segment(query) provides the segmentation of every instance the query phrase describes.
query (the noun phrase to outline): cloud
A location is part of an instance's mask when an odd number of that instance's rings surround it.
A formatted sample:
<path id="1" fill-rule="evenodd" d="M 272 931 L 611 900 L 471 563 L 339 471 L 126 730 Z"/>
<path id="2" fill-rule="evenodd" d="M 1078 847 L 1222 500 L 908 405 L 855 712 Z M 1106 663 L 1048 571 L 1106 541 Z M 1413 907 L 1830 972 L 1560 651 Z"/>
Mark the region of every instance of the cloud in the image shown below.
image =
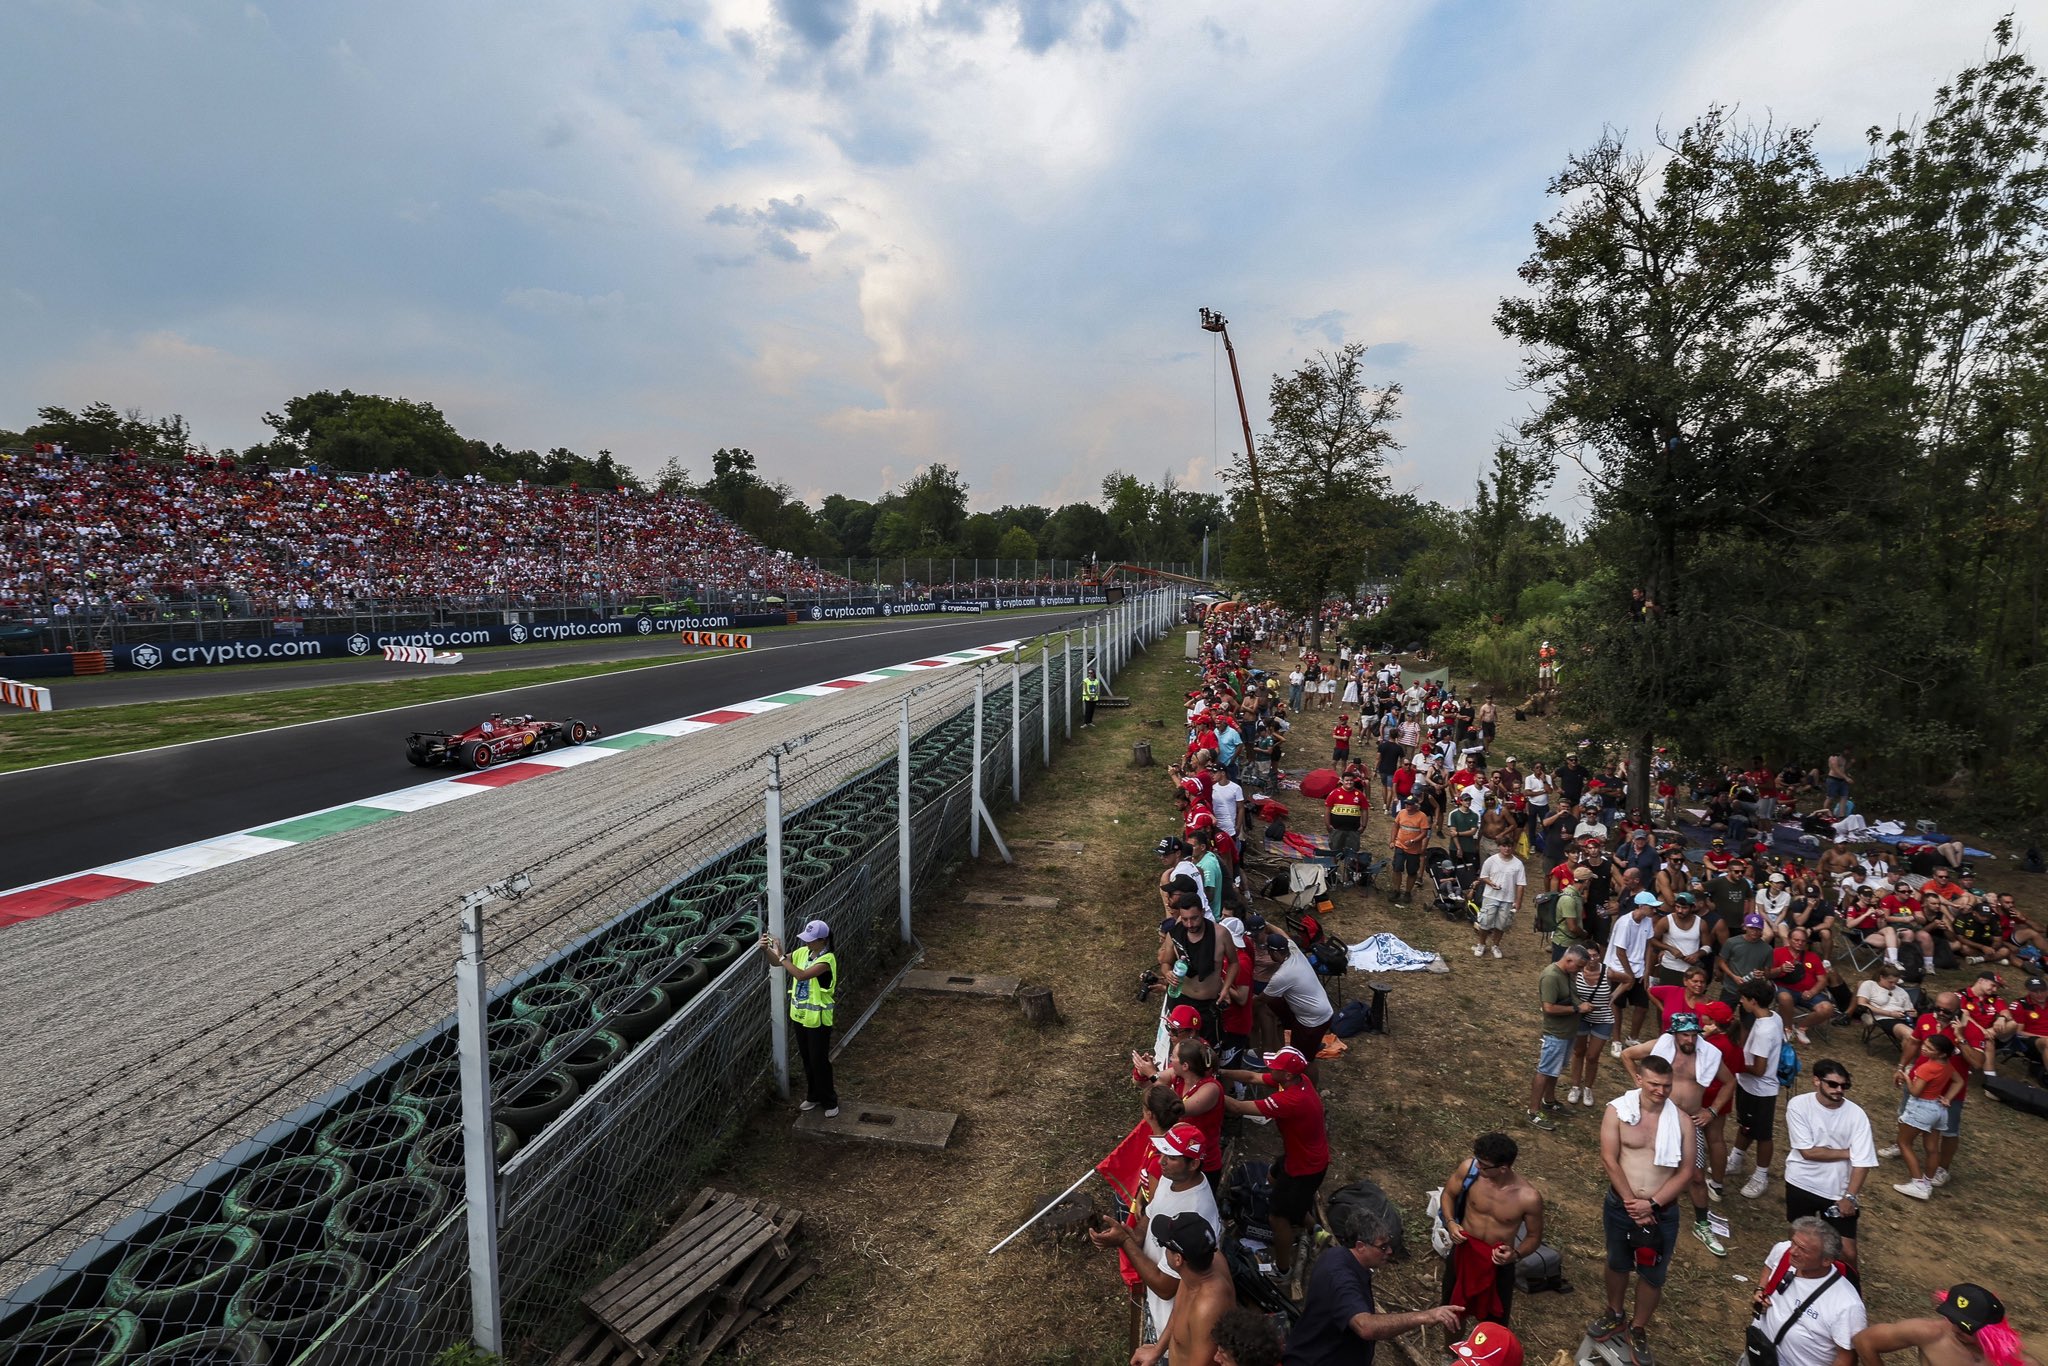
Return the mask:
<path id="1" fill-rule="evenodd" d="M 484 196 L 483 203 L 516 219 L 545 229 L 561 229 L 611 225 L 619 221 L 614 212 L 603 205 L 585 200 L 551 194 L 533 188 L 498 189 Z"/>
<path id="2" fill-rule="evenodd" d="M 813 48 L 824 49 L 835 45 L 852 27 L 856 9 L 855 0 L 773 0 L 775 16 Z"/>
<path id="3" fill-rule="evenodd" d="M 770 198 L 761 207 L 747 208 L 735 203 L 717 205 L 705 215 L 705 222 L 720 227 L 751 227 L 756 229 L 757 250 L 762 254 L 791 264 L 809 261 L 811 256 L 792 239 L 791 233 L 831 234 L 839 227 L 833 217 L 822 209 L 806 204 L 804 195 L 799 194 L 790 199 Z M 718 264 L 733 264 L 728 258 Z"/>
<path id="4" fill-rule="evenodd" d="M 1344 340 L 1343 324 L 1347 315 L 1343 310 L 1330 309 L 1313 317 L 1297 321 L 1294 325 L 1295 336 L 1303 336 L 1313 333 L 1318 334 L 1333 345 L 1341 345 Z"/>
<path id="5" fill-rule="evenodd" d="M 542 288 L 520 288 L 507 291 L 503 301 L 512 308 L 558 319 L 597 318 L 609 316 L 618 312 L 624 304 L 624 294 L 618 290 L 599 295 L 584 295 Z"/>
<path id="6" fill-rule="evenodd" d="M 1415 352 L 1415 348 L 1406 342 L 1383 342 L 1370 344 L 1364 362 L 1370 367 L 1393 369 L 1406 365 Z"/>

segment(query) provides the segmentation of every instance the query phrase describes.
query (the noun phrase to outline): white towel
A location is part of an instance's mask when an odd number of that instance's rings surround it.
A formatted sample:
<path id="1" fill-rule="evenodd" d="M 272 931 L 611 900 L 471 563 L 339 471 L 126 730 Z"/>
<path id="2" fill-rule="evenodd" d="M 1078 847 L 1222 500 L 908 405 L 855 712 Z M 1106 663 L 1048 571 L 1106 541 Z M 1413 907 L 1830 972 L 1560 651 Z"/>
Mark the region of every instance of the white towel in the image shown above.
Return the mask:
<path id="1" fill-rule="evenodd" d="M 1674 1168 L 1690 1163 L 1684 1140 L 1685 1118 L 1677 1106 L 1666 1101 L 1661 1115 L 1654 1145 L 1653 1160 L 1657 1167 Z M 1624 1123 L 1633 1125 L 1640 1121 L 1642 1091 L 1635 1089 L 1624 1093 L 1609 1103 Z"/>

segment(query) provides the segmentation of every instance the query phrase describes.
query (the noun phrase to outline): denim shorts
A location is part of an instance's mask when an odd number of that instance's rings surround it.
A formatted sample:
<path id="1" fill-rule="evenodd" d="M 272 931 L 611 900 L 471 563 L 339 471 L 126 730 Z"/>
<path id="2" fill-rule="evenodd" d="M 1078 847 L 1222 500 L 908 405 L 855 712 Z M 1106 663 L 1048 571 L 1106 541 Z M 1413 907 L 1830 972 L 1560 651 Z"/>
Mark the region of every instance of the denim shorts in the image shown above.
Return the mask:
<path id="1" fill-rule="evenodd" d="M 1559 1036 L 1544 1034 L 1541 1039 L 1537 1071 L 1540 1075 L 1553 1078 L 1563 1074 L 1575 1038 L 1568 1036 Z"/>
<path id="2" fill-rule="evenodd" d="M 1603 1219 L 1608 1271 L 1637 1274 L 1644 1284 L 1654 1288 L 1662 1286 L 1678 1238 L 1680 1214 L 1678 1202 L 1674 1202 L 1663 1211 L 1654 1226 L 1658 1236 L 1658 1258 L 1650 1265 L 1638 1265 L 1628 1239 L 1636 1227 L 1619 1198 L 1610 1188 L 1603 1203 Z"/>
<path id="3" fill-rule="evenodd" d="M 1614 1021 L 1596 1022 L 1588 1015 L 1579 1020 L 1579 1037 L 1591 1035 L 1602 1040 L 1609 1040 L 1613 1037 Z"/>
<path id="4" fill-rule="evenodd" d="M 1948 1107 L 1935 1099 L 1908 1097 L 1898 1119 L 1899 1124 L 1903 1127 L 1931 1133 L 1946 1127 L 1948 1118 Z"/>

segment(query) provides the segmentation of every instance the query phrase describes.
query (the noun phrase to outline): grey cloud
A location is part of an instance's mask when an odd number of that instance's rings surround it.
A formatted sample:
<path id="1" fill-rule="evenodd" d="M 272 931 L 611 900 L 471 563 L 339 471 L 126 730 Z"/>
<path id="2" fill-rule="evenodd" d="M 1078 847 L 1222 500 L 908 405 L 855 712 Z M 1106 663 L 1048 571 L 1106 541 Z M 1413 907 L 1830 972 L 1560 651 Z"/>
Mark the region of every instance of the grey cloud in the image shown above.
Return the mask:
<path id="1" fill-rule="evenodd" d="M 507 291 L 503 297 L 507 305 L 524 311 L 555 318 L 592 318 L 605 316 L 615 312 L 623 305 L 623 294 L 617 290 L 600 295 L 584 295 L 542 288 L 521 288 Z"/>
<path id="2" fill-rule="evenodd" d="M 936 6 L 925 11 L 924 18 L 927 25 L 976 36 L 985 28 L 987 12 L 995 7 L 999 0 L 941 0 Z"/>
<path id="3" fill-rule="evenodd" d="M 832 47 L 852 28 L 856 10 L 856 0 L 774 0 L 774 11 L 779 20 L 814 48 L 822 49 Z"/>
<path id="4" fill-rule="evenodd" d="M 1415 346 L 1404 342 L 1372 343 L 1366 354 L 1366 364 L 1391 369 L 1403 367 L 1415 355 Z"/>
<path id="5" fill-rule="evenodd" d="M 1344 338 L 1342 325 L 1347 315 L 1342 310 L 1330 310 L 1313 317 L 1297 321 L 1294 326 L 1296 336 L 1303 336 L 1313 333 L 1319 334 L 1332 344 L 1341 344 Z"/>
<path id="6" fill-rule="evenodd" d="M 888 119 L 867 116 L 859 118 L 849 126 L 826 126 L 822 130 L 850 160 L 860 165 L 893 167 L 910 165 L 919 159 L 929 142 L 928 136 L 920 129 Z"/>
<path id="7" fill-rule="evenodd" d="M 865 76 L 874 77 L 886 73 L 892 63 L 897 27 L 893 20 L 884 15 L 876 14 L 870 21 L 867 52 L 864 67 Z"/>
<path id="8" fill-rule="evenodd" d="M 589 226 L 609 225 L 618 221 L 616 215 L 603 205 L 568 197 L 554 195 L 532 188 L 496 190 L 483 198 L 485 204 L 511 216 L 542 227 Z"/>
<path id="9" fill-rule="evenodd" d="M 770 198 L 764 206 L 749 208 L 734 204 L 717 205 L 706 214 L 706 222 L 717 226 L 758 228 L 757 241 L 759 253 L 790 263 L 800 263 L 810 260 L 809 253 L 800 248 L 788 234 L 799 232 L 831 232 L 837 229 L 836 219 L 822 209 L 808 205 L 801 194 L 790 200 Z M 737 262 L 720 258 L 706 258 L 707 264 L 730 265 Z"/>
<path id="10" fill-rule="evenodd" d="M 1068 36 L 1085 8 L 1086 0 L 1018 0 L 1019 42 L 1029 51 L 1042 54 Z"/>
<path id="11" fill-rule="evenodd" d="M 809 253 L 802 250 L 790 239 L 781 233 L 771 230 L 764 230 L 759 237 L 761 249 L 765 254 L 790 263 L 801 263 L 810 260 Z"/>

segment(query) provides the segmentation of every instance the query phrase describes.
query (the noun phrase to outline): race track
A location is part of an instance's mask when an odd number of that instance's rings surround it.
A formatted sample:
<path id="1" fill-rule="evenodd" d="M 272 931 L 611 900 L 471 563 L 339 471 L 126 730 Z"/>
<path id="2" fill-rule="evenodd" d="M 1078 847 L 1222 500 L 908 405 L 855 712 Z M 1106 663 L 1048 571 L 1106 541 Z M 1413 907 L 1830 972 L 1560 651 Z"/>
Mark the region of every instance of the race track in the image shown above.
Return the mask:
<path id="1" fill-rule="evenodd" d="M 406 763 L 402 737 L 413 730 L 467 728 L 483 709 L 590 720 L 612 733 L 677 718 L 734 701 L 1005 637 L 1059 628 L 1097 610 L 1058 609 L 988 621 L 975 617 L 946 620 L 872 621 L 770 636 L 754 651 L 495 693 L 485 698 L 435 703 L 0 775 L 0 808 L 8 811 L 0 885 L 21 886 L 392 790 L 433 775 Z M 175 674 L 147 680 L 175 687 Z"/>

